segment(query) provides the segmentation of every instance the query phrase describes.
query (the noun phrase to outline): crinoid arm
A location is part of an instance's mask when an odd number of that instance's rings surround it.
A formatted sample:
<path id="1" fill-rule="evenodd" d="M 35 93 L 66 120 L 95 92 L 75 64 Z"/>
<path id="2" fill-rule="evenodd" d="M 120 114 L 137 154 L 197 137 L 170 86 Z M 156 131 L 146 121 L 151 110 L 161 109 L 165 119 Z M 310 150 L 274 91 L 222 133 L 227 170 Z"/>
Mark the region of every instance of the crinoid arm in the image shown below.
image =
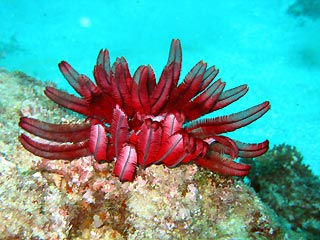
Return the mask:
<path id="1" fill-rule="evenodd" d="M 250 158 L 259 156 L 263 154 L 268 150 L 269 146 L 269 141 L 267 140 L 265 141 L 260 143 L 254 144 L 243 143 L 238 141 L 235 141 L 236 144 L 239 152 L 238 155 L 239 157 L 246 158 Z"/>
<path id="2" fill-rule="evenodd" d="M 133 181 L 137 166 L 145 168 L 153 164 L 162 164 L 170 168 L 193 162 L 212 171 L 225 175 L 244 176 L 249 173 L 250 166 L 233 161 L 239 157 L 256 157 L 268 151 L 269 141 L 258 143 L 245 143 L 234 140 L 223 134 L 246 126 L 263 116 L 270 108 L 270 103 L 267 101 L 242 111 L 228 115 L 208 118 L 204 116 L 225 107 L 243 97 L 247 92 L 249 87 L 245 84 L 225 91 L 226 83 L 220 79 L 215 79 L 219 71 L 215 66 L 209 66 L 202 60 L 198 61 L 183 79 L 179 80 L 182 67 L 182 50 L 180 40 L 174 38 L 171 43 L 168 59 L 157 81 L 153 68 L 149 65 L 140 65 L 132 76 L 127 62 L 124 57 L 119 57 L 111 64 L 108 50 L 102 49 L 99 53 L 93 72 L 95 82 L 91 81 L 86 75 L 78 73 L 67 61 L 59 62 L 59 68 L 64 77 L 75 91 L 75 95 L 50 87 L 45 88 L 45 95 L 57 104 L 87 117 L 86 122 L 81 124 L 53 124 L 22 116 L 19 126 L 29 133 L 20 135 L 19 140 L 25 148 L 34 154 L 43 158 L 72 160 L 84 156 L 92 155 L 99 163 L 107 161 L 115 161 L 113 173 L 122 181 Z"/>
<path id="3" fill-rule="evenodd" d="M 150 96 L 152 112 L 153 115 L 157 115 L 161 112 L 165 112 L 168 111 L 167 107 L 171 108 L 169 103 L 172 103 L 172 99 L 170 99 L 171 93 L 176 87 L 178 83 L 180 75 L 182 62 L 182 52 L 181 45 L 179 40 L 172 40 L 169 54 L 168 61 L 166 65 L 163 70 L 158 83 L 154 88 Z"/>
<path id="4" fill-rule="evenodd" d="M 249 172 L 251 167 L 248 165 L 234 162 L 234 158 L 238 157 L 239 151 L 235 143 L 232 139 L 222 136 L 219 137 L 219 138 L 207 140 L 209 145 L 207 153 L 204 157 L 196 159 L 195 163 L 212 171 L 223 175 L 240 176 L 246 176 Z"/>
<path id="5" fill-rule="evenodd" d="M 131 145 L 125 145 L 121 150 L 119 154 L 119 156 L 116 161 L 113 173 L 117 176 L 119 177 L 120 181 L 131 181 L 133 180 L 136 168 L 137 160 L 137 153 L 135 147 Z"/>
<path id="6" fill-rule="evenodd" d="M 226 84 L 219 79 L 211 84 L 207 87 L 200 93 L 190 101 L 186 104 L 184 114 L 185 112 L 186 117 L 189 121 L 194 120 L 210 112 L 212 107 L 217 101 L 219 97 L 222 93 Z"/>
<path id="7" fill-rule="evenodd" d="M 181 106 L 183 106 L 194 98 L 199 92 L 203 79 L 204 75 L 206 71 L 207 64 L 202 61 L 200 61 L 193 67 L 184 79 L 182 83 L 181 83 L 175 88 L 173 90 L 170 97 L 171 102 L 170 106 L 167 107 L 169 112 L 175 109 L 181 109 Z"/>
<path id="8" fill-rule="evenodd" d="M 223 159 L 220 154 L 216 153 L 210 154 L 210 158 L 200 158 L 194 161 L 197 165 L 201 166 L 210 170 L 216 173 L 223 175 L 236 176 L 240 176 L 240 177 L 248 175 L 251 167 L 250 166 L 245 164 L 237 163 L 229 159 Z"/>
<path id="9" fill-rule="evenodd" d="M 89 116 L 90 114 L 90 110 L 89 105 L 87 101 L 83 99 L 67 93 L 63 91 L 56 89 L 52 87 L 46 87 L 46 88 L 44 92 L 47 97 L 53 101 L 61 106 L 84 115 Z"/>
<path id="10" fill-rule="evenodd" d="M 24 134 L 20 135 L 19 139 L 23 146 L 28 150 L 34 154 L 38 156 L 50 159 L 57 159 L 72 160 L 78 158 L 82 156 L 87 156 L 91 154 L 88 148 L 88 139 L 90 135 L 90 123 L 76 124 L 54 124 L 48 123 L 32 118 L 22 117 L 19 122 L 19 126 L 28 132 L 39 137 L 44 140 L 39 139 L 40 142 L 34 140 Z"/>
<path id="11" fill-rule="evenodd" d="M 112 159 L 112 151 L 110 148 L 109 139 L 106 133 L 106 127 L 101 124 L 97 123 L 98 121 L 94 120 L 91 122 L 86 122 L 82 124 L 56 124 L 48 123 L 32 118 L 22 117 L 19 122 L 19 126 L 31 134 L 36 135 L 40 139 L 36 141 L 32 139 L 24 134 L 21 135 L 19 139 L 23 146 L 31 152 L 38 156 L 50 159 L 57 159 L 72 160 L 84 156 L 93 155 L 97 161 L 107 161 L 108 159 Z"/>
<path id="12" fill-rule="evenodd" d="M 89 147 L 90 151 L 94 156 L 94 158 L 98 161 L 102 161 L 107 159 L 107 149 L 109 145 L 109 138 L 107 137 L 105 127 L 101 124 L 95 124 L 91 126 L 90 130 Z"/>
<path id="13" fill-rule="evenodd" d="M 142 123 L 141 129 L 137 143 L 138 162 L 141 167 L 144 168 L 153 163 L 156 157 L 161 145 L 161 141 L 162 131 L 160 123 L 156 121 L 151 120 L 153 119 L 147 118 L 143 124 Z"/>
<path id="14" fill-rule="evenodd" d="M 53 141 L 58 142 L 80 142 L 85 140 L 89 138 L 90 134 L 90 123 L 76 124 L 55 124 L 44 122 L 33 118 L 23 117 L 20 118 L 19 126 L 28 132 L 44 139 Z"/>
<path id="15" fill-rule="evenodd" d="M 151 107 L 152 109 L 151 100 L 151 93 L 153 92 L 156 85 L 156 80 L 154 72 L 151 66 L 140 66 L 136 71 L 133 78 L 134 78 L 134 82 L 132 85 L 132 93 L 131 91 L 132 99 L 132 104 L 135 110 L 142 113 L 146 115 L 148 115 L 152 114 Z"/>
<path id="16" fill-rule="evenodd" d="M 220 95 L 217 102 L 212 106 L 211 111 L 211 112 L 223 108 L 236 101 L 246 94 L 248 90 L 248 86 L 245 84 L 234 88 L 227 90 Z"/>
<path id="17" fill-rule="evenodd" d="M 237 113 L 232 114 L 220 117 L 212 118 L 213 119 L 196 120 L 189 123 L 185 126 L 186 130 L 192 132 L 196 136 L 201 138 L 210 137 L 214 137 L 214 135 L 233 131 L 249 124 L 258 119 L 267 112 L 270 108 L 270 103 L 267 101 L 263 103 L 242 111 Z"/>
<path id="18" fill-rule="evenodd" d="M 81 157 L 90 155 L 92 154 L 89 149 L 89 143 L 88 141 L 66 144 L 60 144 L 49 142 L 41 143 L 33 140 L 29 137 L 24 134 L 19 135 L 19 140 L 24 147 L 26 149 L 35 155 L 41 157 L 54 160 L 59 160 L 57 159 L 66 160 L 73 160 Z"/>

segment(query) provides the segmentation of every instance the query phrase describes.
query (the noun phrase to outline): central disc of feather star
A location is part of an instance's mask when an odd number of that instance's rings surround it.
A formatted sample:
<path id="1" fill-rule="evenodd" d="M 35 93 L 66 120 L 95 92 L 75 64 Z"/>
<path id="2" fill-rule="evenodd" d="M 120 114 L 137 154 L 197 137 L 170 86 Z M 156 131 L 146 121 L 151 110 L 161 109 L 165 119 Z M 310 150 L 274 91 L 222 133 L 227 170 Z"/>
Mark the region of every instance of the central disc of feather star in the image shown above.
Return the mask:
<path id="1" fill-rule="evenodd" d="M 21 118 L 19 124 L 26 131 L 48 141 L 37 141 L 24 134 L 20 135 L 19 140 L 26 149 L 38 156 L 49 159 L 57 159 L 72 160 L 84 156 L 93 155 L 98 162 L 102 162 L 115 160 L 114 174 L 118 176 L 121 181 L 133 181 L 137 165 L 144 168 L 152 164 L 163 164 L 169 167 L 173 167 L 191 162 L 223 175 L 246 176 L 249 172 L 251 166 L 234 162 L 236 157 L 256 157 L 266 152 L 268 148 L 268 140 L 255 144 L 249 144 L 237 141 L 221 134 L 232 131 L 245 126 L 258 119 L 270 109 L 270 105 L 268 101 L 242 111 L 230 115 L 198 120 L 202 116 L 222 108 L 232 103 L 245 95 L 248 89 L 247 85 L 243 85 L 224 91 L 226 84 L 219 79 L 214 81 L 218 71 L 214 66 L 209 67 L 202 61 L 198 62 L 185 77 L 183 81 L 179 83 L 182 60 L 182 53 L 180 40 L 172 40 L 168 61 L 157 83 L 152 66 L 140 66 L 131 77 L 127 62 L 123 57 L 117 58 L 111 68 L 108 50 L 101 50 L 94 68 L 95 84 L 86 76 L 75 71 L 67 62 L 63 61 L 59 64 L 60 70 L 69 83 L 81 97 L 75 96 L 51 87 L 45 89 L 46 96 L 63 107 L 87 116 L 86 122 L 81 124 L 59 124 L 47 123 L 36 119 L 25 117 Z"/>

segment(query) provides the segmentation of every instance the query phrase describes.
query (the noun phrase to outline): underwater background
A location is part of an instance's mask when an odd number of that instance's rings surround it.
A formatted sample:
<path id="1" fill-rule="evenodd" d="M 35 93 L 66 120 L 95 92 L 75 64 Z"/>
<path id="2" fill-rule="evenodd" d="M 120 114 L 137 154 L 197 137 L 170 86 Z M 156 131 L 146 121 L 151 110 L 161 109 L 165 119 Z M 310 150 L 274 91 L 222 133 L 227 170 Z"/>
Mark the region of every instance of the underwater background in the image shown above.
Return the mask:
<path id="1" fill-rule="evenodd" d="M 131 72 L 142 64 L 151 64 L 155 70 L 156 76 L 159 76 L 165 64 L 171 39 L 178 38 L 182 41 L 183 53 L 182 77 L 201 58 L 210 65 L 216 65 L 220 70 L 219 77 L 227 82 L 227 89 L 246 83 L 250 89 L 245 97 L 223 111 L 227 114 L 241 110 L 266 100 L 271 102 L 272 109 L 268 114 L 249 126 L 228 135 L 245 142 L 261 142 L 266 138 L 270 140 L 271 145 L 285 143 L 296 146 L 304 157 L 304 162 L 308 164 L 316 174 L 320 174 L 320 132 L 318 127 L 320 118 L 320 82 L 320 44 L 319 1 L 270 0 L 266 1 L 185 1 L 128 1 L 124 0 L 108 1 L 69 1 L 48 1 L 0 0 L 0 13 L 2 17 L 0 36 L 0 66 L 9 70 L 20 70 L 38 79 L 54 81 L 61 88 L 72 91 L 58 69 L 57 64 L 62 60 L 68 61 L 78 71 L 92 77 L 92 72 L 99 49 L 108 48 L 112 60 L 119 56 L 126 56 Z"/>

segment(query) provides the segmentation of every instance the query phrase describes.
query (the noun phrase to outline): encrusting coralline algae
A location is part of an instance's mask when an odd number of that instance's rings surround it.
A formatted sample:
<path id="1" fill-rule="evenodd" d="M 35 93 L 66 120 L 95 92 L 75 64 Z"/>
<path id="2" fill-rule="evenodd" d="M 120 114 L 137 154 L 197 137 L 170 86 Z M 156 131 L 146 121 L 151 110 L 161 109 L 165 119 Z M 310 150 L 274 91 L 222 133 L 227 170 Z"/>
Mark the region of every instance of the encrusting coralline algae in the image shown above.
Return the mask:
<path id="1" fill-rule="evenodd" d="M 49 121 L 66 123 L 79 117 L 68 113 L 46 99 L 42 92 L 45 85 L 19 72 L 10 73 L 3 70 L 0 73 L 1 108 L 0 161 L 0 223 L 0 238 L 31 239 L 190 239 L 290 239 L 296 236 L 279 225 L 274 214 L 261 202 L 252 189 L 236 178 L 219 176 L 194 165 L 185 165 L 178 168 L 170 169 L 160 165 L 153 165 L 144 170 L 139 170 L 135 181 L 122 183 L 112 173 L 113 163 L 97 164 L 92 157 L 84 157 L 67 164 L 63 161 L 48 161 L 35 156 L 24 150 L 17 140 L 20 130 L 16 124 L 20 115 L 34 117 Z M 62 120 L 59 116 L 65 116 Z"/>

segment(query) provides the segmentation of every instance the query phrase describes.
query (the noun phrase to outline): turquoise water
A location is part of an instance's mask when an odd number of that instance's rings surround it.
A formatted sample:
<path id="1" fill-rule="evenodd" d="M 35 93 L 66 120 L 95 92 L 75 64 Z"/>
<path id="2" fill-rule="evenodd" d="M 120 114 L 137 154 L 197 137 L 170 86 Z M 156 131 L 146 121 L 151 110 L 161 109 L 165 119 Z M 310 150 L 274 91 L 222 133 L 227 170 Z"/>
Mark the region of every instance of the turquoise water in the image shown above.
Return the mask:
<path id="1" fill-rule="evenodd" d="M 245 83 L 249 85 L 250 89 L 246 96 L 229 107 L 223 110 L 223 114 L 236 112 L 266 100 L 271 101 L 272 109 L 265 116 L 254 123 L 229 135 L 244 142 L 262 141 L 266 138 L 270 140 L 271 145 L 285 143 L 296 146 L 315 173 L 320 174 L 320 134 L 318 128 L 320 117 L 320 18 L 304 16 L 298 17 L 288 13 L 288 9 L 295 1 L 276 0 L 262 1 L 127 1 L 123 0 L 107 1 L 76 1 L 50 1 L 0 0 L 0 13 L 2 19 L 0 25 L 0 67 L 12 70 L 20 70 L 39 79 L 55 81 L 61 88 L 70 90 L 57 68 L 58 61 L 65 60 L 72 64 L 78 71 L 92 77 L 92 71 L 98 53 L 101 48 L 108 48 L 113 60 L 118 56 L 125 56 L 132 72 L 141 64 L 152 64 L 158 77 L 167 59 L 171 38 L 178 38 L 182 41 L 183 55 L 183 76 L 201 59 L 220 68 L 219 77 L 223 78 L 229 88 Z"/>

